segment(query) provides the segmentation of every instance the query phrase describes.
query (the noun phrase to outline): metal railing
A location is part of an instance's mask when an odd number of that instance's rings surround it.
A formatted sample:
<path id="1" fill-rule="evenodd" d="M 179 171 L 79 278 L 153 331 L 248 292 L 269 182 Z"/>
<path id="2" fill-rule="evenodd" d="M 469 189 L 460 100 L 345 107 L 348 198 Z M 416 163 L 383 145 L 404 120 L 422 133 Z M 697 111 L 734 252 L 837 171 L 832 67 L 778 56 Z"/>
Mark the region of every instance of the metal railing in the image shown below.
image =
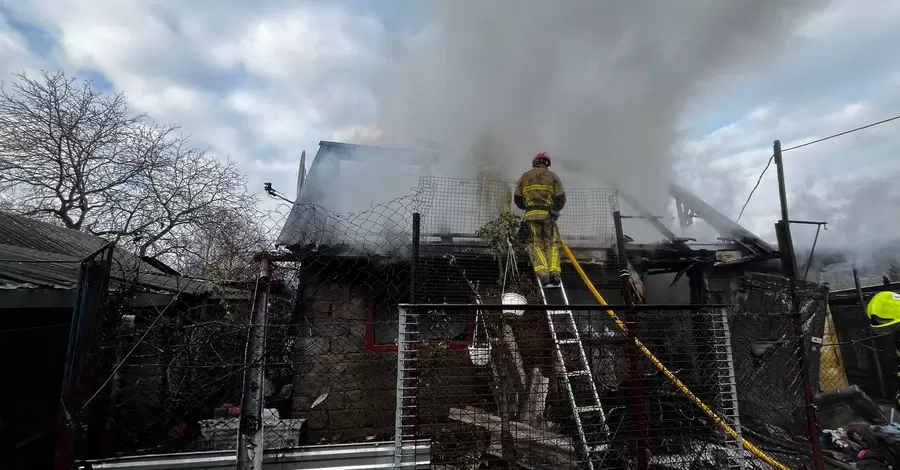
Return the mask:
<path id="1" fill-rule="evenodd" d="M 398 447 L 395 464 L 402 464 L 407 457 L 399 445 L 409 440 L 431 439 L 434 464 L 456 466 L 489 463 L 524 466 L 528 468 L 576 468 L 591 461 L 596 468 L 635 468 L 639 461 L 649 465 L 685 465 L 702 461 L 717 468 L 743 468 L 754 457 L 742 448 L 730 339 L 724 306 L 633 306 L 564 305 L 408 304 L 400 306 L 400 334 L 398 341 L 396 440 Z M 556 360 L 555 347 L 547 331 L 548 317 L 563 309 L 572 309 L 580 335 L 572 331 L 558 331 L 563 362 L 573 354 L 577 336 L 588 357 L 589 371 L 575 371 Z M 469 347 L 451 349 L 447 340 L 424 334 L 433 325 L 456 321 L 450 311 L 475 311 L 475 327 L 469 327 Z M 560 381 L 566 374 L 581 381 L 571 381 L 576 395 L 589 393 L 593 380 L 604 412 L 586 416 L 583 428 L 575 425 L 573 405 Z M 653 360 L 637 351 L 633 340 L 611 323 L 605 309 L 628 310 L 619 313 L 652 354 Z M 728 434 L 684 393 L 687 388 L 707 409 L 738 432 L 736 436 Z M 661 372 L 654 359 L 678 377 L 678 385 Z M 586 433 L 588 456 L 579 450 L 580 432 Z M 638 354 L 637 368 L 628 364 Z"/>
<path id="2" fill-rule="evenodd" d="M 395 449 L 393 442 L 371 442 L 362 444 L 341 444 L 310 446 L 281 451 L 266 451 L 262 458 L 262 470 L 274 470 L 288 468 L 295 470 L 306 470 L 336 468 L 351 468 L 361 470 L 392 468 Z M 155 455 L 115 458 L 91 462 L 77 470 L 169 470 L 176 469 L 231 470 L 236 468 L 237 458 L 234 451 L 212 451 L 175 454 Z M 393 468 L 407 468 L 411 470 L 422 470 L 430 468 L 430 443 L 426 440 L 405 442 L 402 451 L 409 457 L 403 466 Z"/>

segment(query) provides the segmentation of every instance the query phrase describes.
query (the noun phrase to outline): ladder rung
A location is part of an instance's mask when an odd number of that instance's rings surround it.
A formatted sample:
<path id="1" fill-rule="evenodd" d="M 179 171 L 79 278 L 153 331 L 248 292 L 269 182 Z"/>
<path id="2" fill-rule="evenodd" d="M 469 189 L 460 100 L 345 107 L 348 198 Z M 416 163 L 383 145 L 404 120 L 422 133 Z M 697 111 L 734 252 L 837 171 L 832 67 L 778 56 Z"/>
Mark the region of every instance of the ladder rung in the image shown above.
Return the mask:
<path id="1" fill-rule="evenodd" d="M 587 370 L 578 370 L 580 371 L 575 371 L 567 372 L 567 376 L 571 377 L 573 376 L 577 376 L 590 375 L 590 372 Z"/>
<path id="2" fill-rule="evenodd" d="M 571 315 L 571 311 L 567 310 L 549 310 L 548 313 L 552 315 Z"/>
<path id="3" fill-rule="evenodd" d="M 577 339 L 561 339 L 557 340 L 558 345 L 559 344 L 575 344 L 579 343 L 579 340 Z"/>
<path id="4" fill-rule="evenodd" d="M 590 405 L 592 406 L 588 406 L 578 407 L 577 409 L 578 413 L 582 413 L 600 411 L 603 409 L 601 405 Z"/>

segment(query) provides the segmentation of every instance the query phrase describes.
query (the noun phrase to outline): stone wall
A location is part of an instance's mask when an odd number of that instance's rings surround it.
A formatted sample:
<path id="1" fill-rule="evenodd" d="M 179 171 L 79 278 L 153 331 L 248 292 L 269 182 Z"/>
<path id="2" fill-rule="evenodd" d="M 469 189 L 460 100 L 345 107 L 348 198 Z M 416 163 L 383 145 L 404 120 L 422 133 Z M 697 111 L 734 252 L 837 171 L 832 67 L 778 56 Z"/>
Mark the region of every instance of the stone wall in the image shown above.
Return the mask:
<path id="1" fill-rule="evenodd" d="M 341 439 L 358 439 L 392 432 L 394 423 L 396 372 L 396 353 L 372 352 L 367 351 L 367 314 L 370 302 L 366 293 L 346 285 L 313 285 L 304 297 L 303 315 L 298 319 L 298 337 L 295 348 L 295 371 L 293 391 L 293 417 L 307 419 L 311 439 L 335 437 L 339 434 Z"/>

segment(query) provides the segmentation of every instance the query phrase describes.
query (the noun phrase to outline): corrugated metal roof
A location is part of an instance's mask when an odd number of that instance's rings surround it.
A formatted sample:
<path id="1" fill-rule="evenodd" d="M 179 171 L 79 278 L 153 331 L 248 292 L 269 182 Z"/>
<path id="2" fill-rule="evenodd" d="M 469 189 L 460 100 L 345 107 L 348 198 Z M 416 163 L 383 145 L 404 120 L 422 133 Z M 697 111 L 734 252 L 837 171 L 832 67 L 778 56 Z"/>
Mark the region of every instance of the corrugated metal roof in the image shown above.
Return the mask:
<path id="1" fill-rule="evenodd" d="M 8 245 L 81 258 L 100 249 L 107 241 L 87 233 L 69 229 L 23 216 L 0 211 L 0 244 Z"/>
<path id="2" fill-rule="evenodd" d="M 72 289 L 76 287 L 79 277 L 80 259 L 70 256 L 63 255 L 4 244 L 0 244 L 0 289 L 35 288 Z"/>
<path id="3" fill-rule="evenodd" d="M 73 289 L 77 287 L 81 260 L 96 252 L 108 242 L 99 237 L 21 216 L 0 211 L 0 289 L 33 288 Z M 113 284 L 133 278 L 137 270 L 139 283 L 144 287 L 167 292 L 201 293 L 209 290 L 208 283 L 165 273 L 124 250 L 118 249 L 114 253 L 112 278 Z"/>

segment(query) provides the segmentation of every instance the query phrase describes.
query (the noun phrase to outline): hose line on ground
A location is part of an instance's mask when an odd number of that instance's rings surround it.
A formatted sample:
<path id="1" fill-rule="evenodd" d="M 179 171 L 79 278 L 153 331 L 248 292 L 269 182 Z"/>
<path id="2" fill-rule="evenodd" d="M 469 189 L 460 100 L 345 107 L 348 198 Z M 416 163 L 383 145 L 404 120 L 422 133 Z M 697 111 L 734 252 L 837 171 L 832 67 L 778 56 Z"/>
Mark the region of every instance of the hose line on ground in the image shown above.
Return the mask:
<path id="1" fill-rule="evenodd" d="M 738 440 L 746 450 L 774 468 L 781 470 L 789 470 L 789 468 L 766 454 L 750 442 L 745 440 L 728 424 L 682 383 L 638 338 L 634 338 L 634 344 L 650 361 L 655 367 L 673 383 L 678 390 L 697 406 L 721 429 L 732 438 Z M 587 276 L 564 240 L 560 240 L 561 245 L 570 261 L 587 287 L 598 302 L 602 305 L 608 304 Z M 606 310 L 607 315 L 612 319 L 620 330 L 627 334 L 627 326 L 612 310 Z"/>

